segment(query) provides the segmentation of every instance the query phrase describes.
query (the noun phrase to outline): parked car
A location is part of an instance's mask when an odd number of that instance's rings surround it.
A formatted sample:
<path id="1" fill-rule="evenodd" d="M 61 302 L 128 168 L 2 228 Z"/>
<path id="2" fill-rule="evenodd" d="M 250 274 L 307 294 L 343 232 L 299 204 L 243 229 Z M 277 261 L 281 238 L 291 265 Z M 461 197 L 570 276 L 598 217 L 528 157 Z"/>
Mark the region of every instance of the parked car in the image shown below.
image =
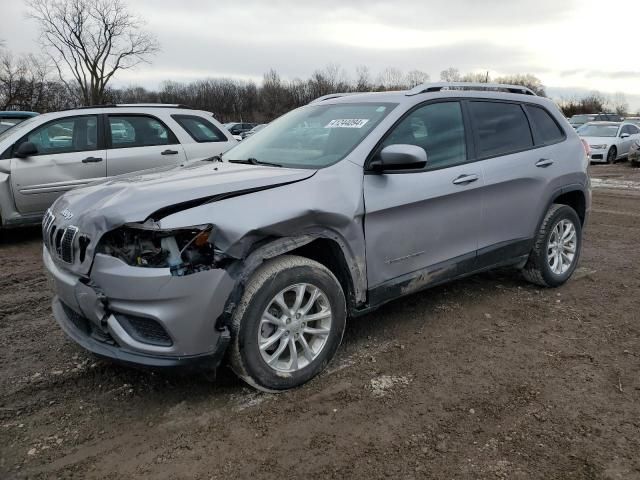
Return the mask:
<path id="1" fill-rule="evenodd" d="M 482 84 L 425 84 L 408 91 L 330 96 L 290 112 L 222 155 L 223 162 L 191 164 L 163 171 L 119 178 L 69 192 L 53 204 L 43 221 L 44 261 L 54 287 L 53 313 L 68 337 L 98 355 L 139 365 L 168 366 L 195 364 L 214 369 L 227 354 L 233 370 L 250 385 L 266 391 L 289 389 L 310 380 L 327 366 L 340 344 L 347 317 L 365 313 L 393 299 L 467 275 L 500 266 L 520 268 L 529 282 L 555 288 L 568 280 L 577 266 L 591 201 L 585 145 L 552 102 L 523 87 Z"/>
<path id="2" fill-rule="evenodd" d="M 250 131 L 252 129 L 257 125 L 256 123 L 238 122 L 231 122 L 229 123 L 225 123 L 224 125 L 231 134 L 239 140 L 242 140 L 241 135 L 246 132 Z"/>
<path id="3" fill-rule="evenodd" d="M 590 122 L 599 121 L 608 121 L 619 122 L 623 121 L 623 117 L 617 114 L 613 113 L 600 113 L 598 114 L 581 114 L 572 116 L 569 120 L 569 123 L 576 129 L 585 124 Z"/>
<path id="4" fill-rule="evenodd" d="M 243 140 L 248 137 L 251 136 L 259 131 L 263 129 L 268 125 L 266 124 L 259 124 L 250 130 L 241 134 L 241 137 Z"/>
<path id="5" fill-rule="evenodd" d="M 587 123 L 595 121 L 597 115 L 591 115 L 582 114 L 578 115 L 573 115 L 569 120 L 569 122 L 574 129 L 576 129 Z"/>
<path id="6" fill-rule="evenodd" d="M 625 122 L 590 122 L 578 128 L 577 133 L 588 142 L 591 151 L 590 156 L 590 160 L 594 162 L 601 162 L 612 163 L 627 156 L 631 145 L 633 141 L 640 138 L 640 128 L 633 123 Z"/>
<path id="7" fill-rule="evenodd" d="M 69 190 L 104 178 L 156 167 L 173 166 L 204 159 L 221 154 L 236 143 L 227 130 L 213 118 L 212 113 L 167 105 L 129 105 L 80 109 L 44 114 L 31 118 L 0 134 L 0 228 L 39 223 L 44 212 L 58 196 Z"/>
<path id="8" fill-rule="evenodd" d="M 0 133 L 1 133 L 29 118 L 31 118 L 39 114 L 37 112 L 21 111 L 0 111 Z"/>
<path id="9" fill-rule="evenodd" d="M 625 117 L 624 121 L 627 122 L 629 122 L 635 124 L 635 125 L 640 127 L 640 117 L 633 116 L 631 117 Z"/>

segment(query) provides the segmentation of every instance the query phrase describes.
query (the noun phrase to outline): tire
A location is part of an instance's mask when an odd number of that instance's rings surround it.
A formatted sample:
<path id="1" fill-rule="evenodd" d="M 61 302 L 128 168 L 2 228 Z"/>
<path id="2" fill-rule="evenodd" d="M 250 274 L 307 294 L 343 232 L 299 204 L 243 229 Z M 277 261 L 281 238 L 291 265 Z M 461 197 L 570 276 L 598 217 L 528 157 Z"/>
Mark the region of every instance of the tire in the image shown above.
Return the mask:
<path id="1" fill-rule="evenodd" d="M 607 154 L 606 161 L 607 164 L 613 164 L 616 162 L 617 154 L 617 148 L 613 145 L 609 150 Z"/>
<path id="2" fill-rule="evenodd" d="M 582 243 L 582 232 L 580 219 L 574 209 L 566 205 L 553 204 L 547 212 L 534 241 L 533 247 L 523 271 L 524 278 L 532 283 L 546 287 L 557 287 L 565 283 L 572 275 L 579 260 Z M 570 222 L 574 228 L 575 236 L 574 254 L 568 267 L 563 271 L 564 266 L 560 267 L 554 271 L 552 263 L 558 267 L 557 260 L 552 259 L 553 255 L 549 256 L 549 252 L 554 250 L 552 249 L 554 230 L 568 224 L 560 222 Z M 566 261 L 566 256 L 562 256 L 562 260 Z M 570 241 L 566 244 L 570 248 Z"/>
<path id="3" fill-rule="evenodd" d="M 346 321 L 346 300 L 340 284 L 331 271 L 318 262 L 302 257 L 287 255 L 267 261 L 256 270 L 247 283 L 241 300 L 232 316 L 231 325 L 230 366 L 237 375 L 251 386 L 263 391 L 276 392 L 297 387 L 310 380 L 326 368 L 341 343 Z M 297 311 L 302 312 L 311 303 L 312 295 L 317 295 L 315 302 L 307 312 L 292 316 L 302 285 L 305 285 L 303 299 Z M 283 292 L 281 298 L 291 310 L 285 310 L 275 298 Z M 303 348 L 302 340 L 311 349 Z M 277 337 L 275 344 L 269 342 Z M 321 333 L 317 334 L 307 333 L 312 331 Z M 306 320 L 313 317 L 319 320 Z M 258 347 L 261 341 L 264 348 Z M 327 307 L 330 314 L 327 318 Z"/>

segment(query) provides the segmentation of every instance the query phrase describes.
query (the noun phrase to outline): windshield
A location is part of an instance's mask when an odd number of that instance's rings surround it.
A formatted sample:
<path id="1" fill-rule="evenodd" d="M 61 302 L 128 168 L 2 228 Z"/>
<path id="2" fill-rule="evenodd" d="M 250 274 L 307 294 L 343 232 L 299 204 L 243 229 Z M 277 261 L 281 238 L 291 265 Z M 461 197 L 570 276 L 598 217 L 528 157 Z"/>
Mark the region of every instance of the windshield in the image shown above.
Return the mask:
<path id="1" fill-rule="evenodd" d="M 33 123 L 38 120 L 39 116 L 35 116 L 21 121 L 16 125 L 0 133 L 0 142 L 1 142 L 11 135 L 15 134 L 20 131 L 25 132 L 23 131 Z M 8 119 L 3 119 L 2 121 L 3 123 Z"/>
<path id="2" fill-rule="evenodd" d="M 594 116 L 582 115 L 573 115 L 569 121 L 572 124 L 583 124 L 594 120 L 595 118 Z"/>
<path id="3" fill-rule="evenodd" d="M 313 168 L 323 168 L 341 160 L 357 146 L 397 104 L 385 103 L 361 103 L 354 104 L 312 105 L 299 108 L 281 117 L 264 128 L 259 135 L 253 135 L 234 147 L 223 155 L 224 160 L 241 160 L 254 159 L 258 162 L 273 163 L 286 167 Z"/>
<path id="4" fill-rule="evenodd" d="M 577 129 L 577 133 L 581 136 L 596 137 L 615 137 L 617 134 L 619 126 L 617 125 L 603 125 L 587 124 Z"/>

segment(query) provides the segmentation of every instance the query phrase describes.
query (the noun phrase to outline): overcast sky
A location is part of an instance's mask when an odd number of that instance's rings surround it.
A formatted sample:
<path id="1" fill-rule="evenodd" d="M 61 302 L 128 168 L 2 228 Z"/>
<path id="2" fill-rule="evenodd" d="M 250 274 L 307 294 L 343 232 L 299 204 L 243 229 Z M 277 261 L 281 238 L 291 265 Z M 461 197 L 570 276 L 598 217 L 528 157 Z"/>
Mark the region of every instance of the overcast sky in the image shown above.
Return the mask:
<path id="1" fill-rule="evenodd" d="M 638 49 L 640 35 L 640 0 L 322 0 L 127 0 L 128 7 L 146 20 L 148 29 L 156 35 L 163 49 L 150 64 L 122 73 L 115 79 L 118 85 L 138 84 L 154 88 L 164 79 L 184 81 L 211 76 L 224 76 L 259 80 L 264 72 L 273 67 L 285 78 L 305 77 L 328 64 L 338 64 L 353 76 L 358 65 L 367 65 L 374 75 L 389 66 L 405 71 L 416 69 L 429 73 L 432 80 L 438 80 L 440 71 L 448 67 L 456 67 L 462 72 L 489 71 L 493 74 L 533 73 L 539 77 L 554 97 L 592 89 L 605 93 L 624 92 L 633 108 L 640 108 L 640 56 Z M 36 24 L 25 18 L 25 7 L 21 0 L 0 0 L 2 19 L 0 37 L 13 52 L 38 52 Z"/>

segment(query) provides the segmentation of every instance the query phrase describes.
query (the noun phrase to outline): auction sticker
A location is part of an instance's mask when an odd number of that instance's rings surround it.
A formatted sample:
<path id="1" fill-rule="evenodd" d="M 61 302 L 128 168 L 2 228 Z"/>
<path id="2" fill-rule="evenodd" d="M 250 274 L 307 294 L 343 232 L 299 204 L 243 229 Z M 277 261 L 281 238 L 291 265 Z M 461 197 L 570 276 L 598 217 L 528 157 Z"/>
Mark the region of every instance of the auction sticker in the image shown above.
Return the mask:
<path id="1" fill-rule="evenodd" d="M 334 119 L 329 122 L 324 128 L 362 128 L 370 119 Z"/>

